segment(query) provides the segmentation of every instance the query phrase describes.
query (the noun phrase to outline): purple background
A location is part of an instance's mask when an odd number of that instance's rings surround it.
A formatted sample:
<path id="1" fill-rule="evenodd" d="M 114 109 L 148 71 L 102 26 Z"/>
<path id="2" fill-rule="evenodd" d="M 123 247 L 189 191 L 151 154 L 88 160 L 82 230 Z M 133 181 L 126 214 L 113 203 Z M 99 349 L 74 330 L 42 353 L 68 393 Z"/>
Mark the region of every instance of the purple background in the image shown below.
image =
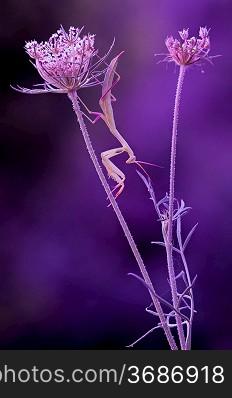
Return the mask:
<path id="1" fill-rule="evenodd" d="M 231 55 L 232 29 L 232 0 L 171 1 L 137 0 L 81 0 L 55 1 L 8 0 L 1 5 L 0 38 L 1 50 L 0 101 L 0 348 L 123 348 L 155 324 L 155 320 L 143 310 L 149 303 L 149 297 L 143 286 L 128 276 L 127 272 L 138 272 L 137 266 L 111 208 L 107 208 L 106 197 L 90 162 L 70 104 L 65 95 L 26 96 L 12 91 L 8 85 L 18 83 L 28 88 L 41 81 L 23 50 L 25 40 L 46 40 L 62 23 L 64 27 L 85 25 L 87 30 L 96 34 L 96 45 L 103 55 L 115 36 L 116 43 L 112 56 L 125 49 L 118 68 L 122 80 L 115 90 L 117 101 L 114 108 L 118 127 L 134 150 L 138 159 L 159 164 L 164 168 L 149 168 L 158 195 L 163 197 L 168 187 L 170 136 L 177 71 L 173 64 L 157 64 L 153 54 L 165 52 L 164 38 L 187 26 L 196 35 L 200 26 L 211 27 L 212 55 L 223 55 L 214 60 L 214 67 L 206 63 L 203 75 L 196 66 L 187 72 L 182 98 L 177 161 L 177 197 L 184 199 L 193 209 L 184 220 L 185 234 L 197 220 L 200 224 L 187 251 L 192 276 L 199 274 L 194 290 L 198 313 L 195 318 L 193 333 L 193 348 L 204 349 L 232 348 L 231 295 L 232 259 L 232 222 L 231 218 L 232 198 L 231 172 L 232 168 L 232 59 Z M 125 191 L 118 200 L 159 293 L 167 298 L 167 274 L 164 249 L 150 245 L 151 240 L 160 240 L 160 227 L 145 189 L 135 172 L 136 167 L 125 165 L 126 155 L 116 161 L 127 176 Z M 95 126 L 88 125 L 97 153 L 118 145 L 100 120 Z M 136 348 L 167 348 L 162 332 L 151 335 Z M 92 110 L 98 110 L 99 87 L 81 91 L 82 97 Z"/>

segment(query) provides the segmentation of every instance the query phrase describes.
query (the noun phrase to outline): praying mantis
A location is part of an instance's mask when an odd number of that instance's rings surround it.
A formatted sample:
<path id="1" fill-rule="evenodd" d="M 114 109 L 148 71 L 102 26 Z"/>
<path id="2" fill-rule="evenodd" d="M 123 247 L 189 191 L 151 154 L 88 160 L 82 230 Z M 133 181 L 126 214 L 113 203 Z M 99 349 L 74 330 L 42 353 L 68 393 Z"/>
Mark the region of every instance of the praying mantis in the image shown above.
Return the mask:
<path id="1" fill-rule="evenodd" d="M 116 148 L 110 149 L 101 153 L 102 163 L 107 171 L 109 177 L 117 183 L 112 192 L 117 191 L 114 198 L 117 198 L 122 192 L 124 190 L 126 175 L 113 163 L 112 158 L 125 152 L 128 154 L 127 164 L 137 164 L 147 174 L 140 163 L 156 166 L 156 165 L 149 163 L 136 160 L 136 157 L 132 149 L 117 129 L 114 117 L 112 102 L 116 100 L 112 93 L 112 88 L 120 81 L 120 75 L 116 71 L 119 57 L 124 53 L 122 52 L 112 59 L 106 70 L 105 77 L 102 86 L 102 95 L 99 101 L 99 104 L 102 112 L 91 112 L 82 100 L 78 97 L 80 101 L 87 111 L 88 113 L 96 116 L 97 117 L 93 120 L 83 113 L 93 124 L 101 118 L 105 123 L 113 136 L 117 139 L 121 146 Z"/>

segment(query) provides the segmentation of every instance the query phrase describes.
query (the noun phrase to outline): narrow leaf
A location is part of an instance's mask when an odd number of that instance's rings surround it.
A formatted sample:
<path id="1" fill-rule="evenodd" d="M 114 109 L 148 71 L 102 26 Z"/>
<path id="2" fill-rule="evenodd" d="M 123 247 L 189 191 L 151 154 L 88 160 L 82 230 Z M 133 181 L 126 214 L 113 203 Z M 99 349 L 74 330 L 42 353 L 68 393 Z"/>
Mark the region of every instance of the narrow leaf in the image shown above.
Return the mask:
<path id="1" fill-rule="evenodd" d="M 198 223 L 196 223 L 190 231 L 188 235 L 185 240 L 184 244 L 183 245 L 183 251 L 184 251 L 188 244 L 195 230 L 198 225 Z"/>
<path id="2" fill-rule="evenodd" d="M 166 247 L 164 242 L 160 241 L 162 242 L 158 241 L 153 241 L 150 243 L 159 245 L 165 247 Z M 172 247 L 173 250 L 180 254 L 181 254 L 181 251 L 175 247 Z"/>
<path id="3" fill-rule="evenodd" d="M 178 310 L 174 308 L 172 304 L 171 304 L 166 300 L 157 294 L 155 292 L 153 288 L 154 287 L 149 286 L 141 277 L 136 274 L 132 273 L 128 273 L 129 276 L 132 276 L 141 282 L 148 290 L 151 294 L 152 295 L 162 303 L 169 307 L 170 308 L 176 313 L 184 319 L 185 319 L 188 321 L 190 320 L 183 314 Z"/>

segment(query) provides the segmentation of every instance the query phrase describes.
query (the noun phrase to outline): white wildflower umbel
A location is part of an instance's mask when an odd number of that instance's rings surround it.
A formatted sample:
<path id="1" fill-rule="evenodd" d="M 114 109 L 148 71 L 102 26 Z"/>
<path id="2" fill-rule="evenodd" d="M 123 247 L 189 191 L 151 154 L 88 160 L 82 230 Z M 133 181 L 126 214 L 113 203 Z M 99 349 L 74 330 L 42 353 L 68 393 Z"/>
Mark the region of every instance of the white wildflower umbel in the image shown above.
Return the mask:
<path id="1" fill-rule="evenodd" d="M 72 91 L 76 91 L 84 87 L 88 87 L 100 84 L 99 78 L 106 70 L 97 70 L 99 66 L 103 63 L 108 53 L 101 59 L 97 54 L 98 51 L 94 49 L 94 42 L 95 36 L 91 34 L 80 36 L 83 28 L 70 27 L 67 33 L 61 25 L 61 28 L 46 41 L 38 43 L 36 40 L 26 42 L 25 49 L 28 55 L 34 60 L 33 64 L 44 81 L 43 88 L 31 90 L 19 87 L 17 89 L 26 93 L 37 94 L 45 92 L 62 93 L 68 93 Z M 95 63 L 92 61 L 96 59 Z"/>
<path id="2" fill-rule="evenodd" d="M 207 59 L 209 60 L 208 54 L 210 50 L 210 46 L 209 31 L 206 27 L 201 27 L 199 31 L 199 38 L 193 37 L 189 38 L 188 28 L 178 32 L 183 42 L 173 38 L 173 36 L 167 37 L 165 43 L 169 53 L 166 59 L 170 62 L 174 62 L 180 66 L 186 66 L 201 62 L 202 60 Z"/>

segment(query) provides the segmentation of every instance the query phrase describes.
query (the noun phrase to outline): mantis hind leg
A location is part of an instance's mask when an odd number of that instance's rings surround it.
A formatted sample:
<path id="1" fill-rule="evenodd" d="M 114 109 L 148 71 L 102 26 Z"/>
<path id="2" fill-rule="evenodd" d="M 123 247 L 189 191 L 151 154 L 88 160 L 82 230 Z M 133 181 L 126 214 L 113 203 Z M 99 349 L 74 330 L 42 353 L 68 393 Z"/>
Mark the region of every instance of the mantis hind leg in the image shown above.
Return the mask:
<path id="1" fill-rule="evenodd" d="M 115 198 L 116 198 L 120 195 L 124 188 L 125 174 L 112 162 L 111 158 L 120 154 L 124 152 L 124 148 L 114 148 L 116 149 L 112 149 L 102 152 L 101 154 L 102 162 L 107 171 L 109 177 L 113 179 L 117 184 L 114 188 L 112 192 L 113 192 L 118 189 L 117 194 L 116 192 Z"/>

